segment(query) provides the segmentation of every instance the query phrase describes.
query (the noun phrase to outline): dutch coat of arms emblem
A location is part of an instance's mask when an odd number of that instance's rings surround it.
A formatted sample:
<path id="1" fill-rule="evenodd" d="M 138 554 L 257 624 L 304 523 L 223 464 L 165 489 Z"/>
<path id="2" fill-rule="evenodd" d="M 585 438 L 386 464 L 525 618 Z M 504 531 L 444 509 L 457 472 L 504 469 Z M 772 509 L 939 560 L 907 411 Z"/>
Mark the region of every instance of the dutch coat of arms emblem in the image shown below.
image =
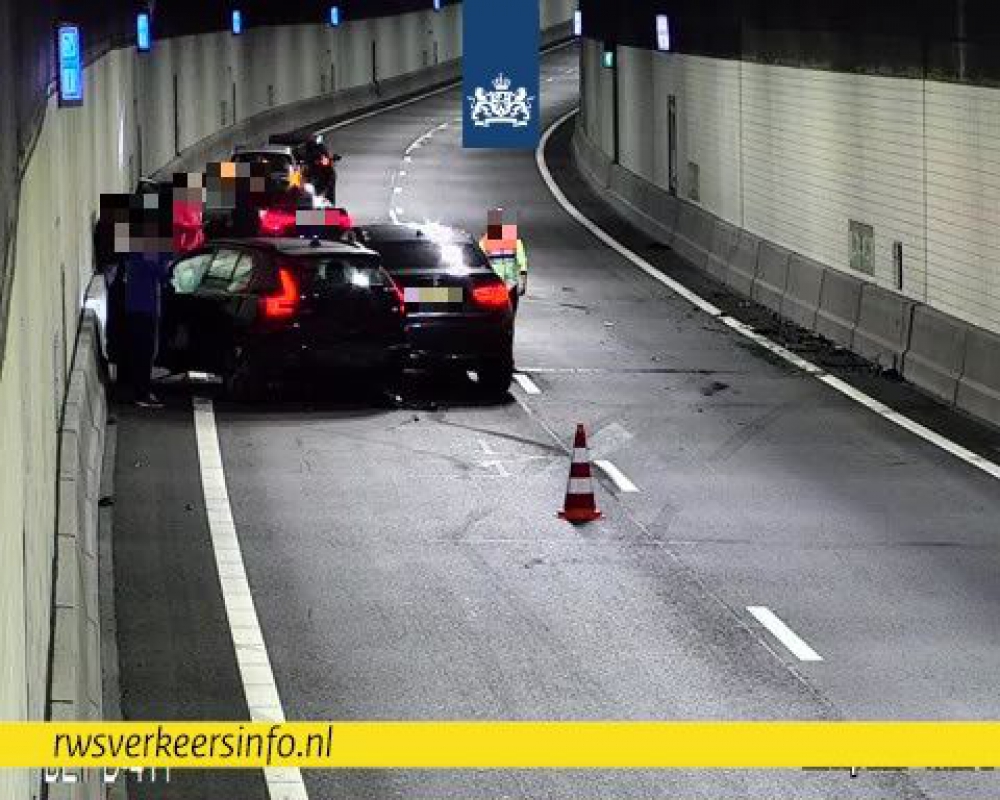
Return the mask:
<path id="1" fill-rule="evenodd" d="M 501 73 L 492 81 L 493 91 L 487 91 L 481 87 L 476 88 L 473 96 L 468 97 L 471 105 L 471 118 L 476 127 L 485 127 L 500 124 L 515 127 L 526 127 L 531 119 L 533 96 L 529 96 L 526 89 L 522 87 L 511 92 L 511 80 Z"/>

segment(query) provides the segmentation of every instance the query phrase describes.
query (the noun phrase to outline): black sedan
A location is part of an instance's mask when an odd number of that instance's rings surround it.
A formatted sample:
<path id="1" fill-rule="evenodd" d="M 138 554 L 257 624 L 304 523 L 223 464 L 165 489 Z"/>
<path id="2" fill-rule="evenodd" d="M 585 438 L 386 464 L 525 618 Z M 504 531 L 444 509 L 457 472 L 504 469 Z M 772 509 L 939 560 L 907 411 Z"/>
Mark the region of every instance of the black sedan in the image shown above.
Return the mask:
<path id="1" fill-rule="evenodd" d="M 216 241 L 177 260 L 171 267 L 170 285 L 165 292 L 159 363 L 174 372 L 199 371 L 221 375 L 230 393 L 248 399 L 260 394 L 268 384 L 294 373 L 322 379 L 342 375 L 345 370 L 384 385 L 395 383 L 404 347 L 402 292 L 382 268 L 377 253 L 356 245 L 312 240 L 260 238 Z"/>
<path id="2" fill-rule="evenodd" d="M 505 396 L 513 376 L 514 316 L 507 287 L 492 270 L 487 258 L 473 238 L 465 233 L 437 225 L 386 224 L 366 225 L 355 232 L 361 242 L 381 255 L 384 267 L 402 289 L 406 305 L 406 330 L 409 365 L 422 368 L 454 368 L 475 372 L 482 391 L 493 396 Z"/>

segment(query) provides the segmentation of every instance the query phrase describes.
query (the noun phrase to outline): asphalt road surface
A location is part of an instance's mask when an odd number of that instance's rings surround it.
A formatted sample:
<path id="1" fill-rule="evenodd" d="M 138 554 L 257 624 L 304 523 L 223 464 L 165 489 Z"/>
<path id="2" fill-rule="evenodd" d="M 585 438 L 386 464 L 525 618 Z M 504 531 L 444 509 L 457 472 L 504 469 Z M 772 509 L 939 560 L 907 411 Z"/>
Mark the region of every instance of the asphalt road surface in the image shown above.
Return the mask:
<path id="1" fill-rule="evenodd" d="M 459 92 L 453 89 L 331 133 L 343 161 L 339 194 L 360 220 L 386 218 L 393 207 L 403 220 L 436 220 L 479 232 L 491 205 L 517 211 L 531 260 L 530 290 L 519 311 L 515 360 L 538 393 L 515 384 L 506 403 L 483 404 L 469 386 L 416 383 L 407 408 L 385 408 L 352 396 L 292 396 L 255 409 L 214 403 L 236 533 L 277 685 L 288 719 L 987 719 L 1000 717 L 999 495 L 995 480 L 785 365 L 675 296 L 582 229 L 551 197 L 530 153 L 461 150 Z M 200 477 L 190 397 L 206 388 L 169 390 L 170 408 L 158 414 L 119 409 L 115 520 L 116 596 L 124 714 L 132 719 L 246 719 L 248 714 L 215 567 Z M 995 798 L 1000 782 L 994 774 L 779 772 L 467 772 L 351 771 L 304 773 L 312 800 L 490 798 Z M 587 424 L 593 458 L 608 462 L 639 490 L 597 471 L 602 520 L 577 529 L 558 519 L 575 423 Z M 570 199 L 664 268 L 685 276 L 685 265 L 612 217 L 568 167 L 568 127 L 552 138 L 547 158 Z M 185 773 L 166 786 L 132 788 L 142 798 L 267 797 L 261 774 Z M 546 126 L 577 103 L 577 53 L 566 48 L 544 57 L 542 100 Z M 867 385 L 995 454 L 996 437 L 948 415 L 887 379 L 861 376 Z M 781 639 L 747 608 L 766 608 L 793 633 Z M 404 161 L 406 147 L 432 132 Z"/>

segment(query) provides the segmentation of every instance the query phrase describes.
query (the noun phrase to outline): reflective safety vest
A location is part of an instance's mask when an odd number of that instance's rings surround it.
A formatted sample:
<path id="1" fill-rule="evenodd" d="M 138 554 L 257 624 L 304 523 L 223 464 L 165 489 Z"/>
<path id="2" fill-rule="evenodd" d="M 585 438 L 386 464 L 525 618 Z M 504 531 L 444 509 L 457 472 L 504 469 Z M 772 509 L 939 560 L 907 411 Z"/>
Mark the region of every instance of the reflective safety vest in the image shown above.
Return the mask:
<path id="1" fill-rule="evenodd" d="M 483 236 L 480 240 L 480 245 L 487 256 L 495 273 L 510 286 L 516 285 L 521 274 L 527 274 L 528 265 L 525 247 L 521 239 L 493 239 Z"/>

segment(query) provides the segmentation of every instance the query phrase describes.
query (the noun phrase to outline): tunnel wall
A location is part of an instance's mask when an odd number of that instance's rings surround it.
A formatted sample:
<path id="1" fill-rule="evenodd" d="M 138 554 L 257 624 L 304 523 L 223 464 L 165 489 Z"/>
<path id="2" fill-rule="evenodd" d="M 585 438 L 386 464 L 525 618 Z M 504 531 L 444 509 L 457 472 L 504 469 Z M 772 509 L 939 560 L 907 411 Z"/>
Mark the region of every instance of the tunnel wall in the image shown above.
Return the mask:
<path id="1" fill-rule="evenodd" d="M 84 718 L 101 714 L 99 629 L 95 615 L 97 568 L 92 536 L 100 475 L 98 454 L 104 433 L 104 386 L 101 379 L 97 321 L 81 314 L 93 274 L 92 231 L 101 192 L 128 191 L 139 176 L 169 164 L 181 150 L 189 159 L 208 143 L 217 149 L 227 130 L 262 133 L 269 124 L 283 131 L 306 111 L 318 118 L 376 103 L 459 76 L 461 48 L 461 6 L 447 4 L 441 12 L 426 11 L 347 22 L 335 31 L 324 25 L 292 25 L 250 29 L 240 38 L 217 32 L 174 36 L 155 41 L 152 54 L 139 54 L 121 42 L 90 53 L 85 73 L 85 106 L 60 110 L 46 80 L 37 110 L 18 131 L 2 141 L 4 212 L 12 211 L 1 243 L 7 256 L 1 271 L 6 331 L 0 338 L 0 626 L 0 719 Z M 19 800 L 40 795 L 38 772 L 0 770 L 0 797 Z M 573 4 L 564 0 L 541 0 L 546 41 L 566 34 Z M 376 42 L 378 91 L 371 89 L 371 41 Z M 6 95 L 18 70 L 0 76 Z M 0 2 L 0 22 L 9 21 L 11 4 Z M 232 74 L 237 84 L 236 114 L 231 106 Z M 70 796 L 66 786 L 52 789 L 52 797 Z M 49 33 L 36 37 L 43 51 Z M 174 75 L 178 87 L 175 126 Z M 334 83 L 324 70 L 333 63 Z M 50 47 L 35 60 L 45 63 Z"/>
<path id="2" fill-rule="evenodd" d="M 925 346 L 906 340 L 888 362 L 944 401 L 1000 423 L 1000 369 L 985 362 L 999 363 L 1000 275 L 997 264 L 1000 157 L 990 134 L 1000 128 L 1000 92 L 989 69 L 970 71 L 975 59 L 969 54 L 962 75 L 924 60 L 915 65 L 903 55 L 891 66 L 860 55 L 844 70 L 810 66 L 810 38 L 803 33 L 796 48 L 786 43 L 797 33 L 785 31 L 785 49 L 769 56 L 774 63 L 762 63 L 749 26 L 717 56 L 696 52 L 712 48 L 691 45 L 690 52 L 657 52 L 637 34 L 600 19 L 587 33 L 581 56 L 582 86 L 577 150 L 597 183 L 605 173 L 630 213 L 641 215 L 646 228 L 673 231 L 682 214 L 709 218 L 698 261 L 708 265 L 710 248 L 729 245 L 712 240 L 718 221 L 745 232 L 754 249 L 749 274 L 730 282 L 752 294 L 758 270 L 759 241 L 792 253 L 792 279 L 799 264 L 823 275 L 830 298 L 838 281 L 859 298 L 864 284 L 888 296 L 901 319 L 882 320 L 901 336 L 922 329 L 925 308 L 944 321 L 933 342 L 945 335 L 956 342 L 946 357 L 919 352 Z M 668 108 L 672 96 L 676 105 L 676 197 L 670 196 Z M 851 221 L 871 228 L 852 240 L 857 245 L 870 235 L 870 261 L 852 260 Z M 851 298 L 852 317 L 837 342 L 852 346 L 864 308 Z M 810 300 L 813 315 L 806 327 L 824 324 L 820 295 Z M 604 46 L 616 49 L 617 71 L 601 66 Z M 923 358 L 940 359 L 929 373 L 917 366 Z M 614 128 L 616 71 L 618 107 L 617 154 Z M 924 54 L 935 49 L 927 38 L 913 50 Z M 902 282 L 893 252 L 902 245 Z M 725 261 L 736 251 L 715 254 Z"/>

